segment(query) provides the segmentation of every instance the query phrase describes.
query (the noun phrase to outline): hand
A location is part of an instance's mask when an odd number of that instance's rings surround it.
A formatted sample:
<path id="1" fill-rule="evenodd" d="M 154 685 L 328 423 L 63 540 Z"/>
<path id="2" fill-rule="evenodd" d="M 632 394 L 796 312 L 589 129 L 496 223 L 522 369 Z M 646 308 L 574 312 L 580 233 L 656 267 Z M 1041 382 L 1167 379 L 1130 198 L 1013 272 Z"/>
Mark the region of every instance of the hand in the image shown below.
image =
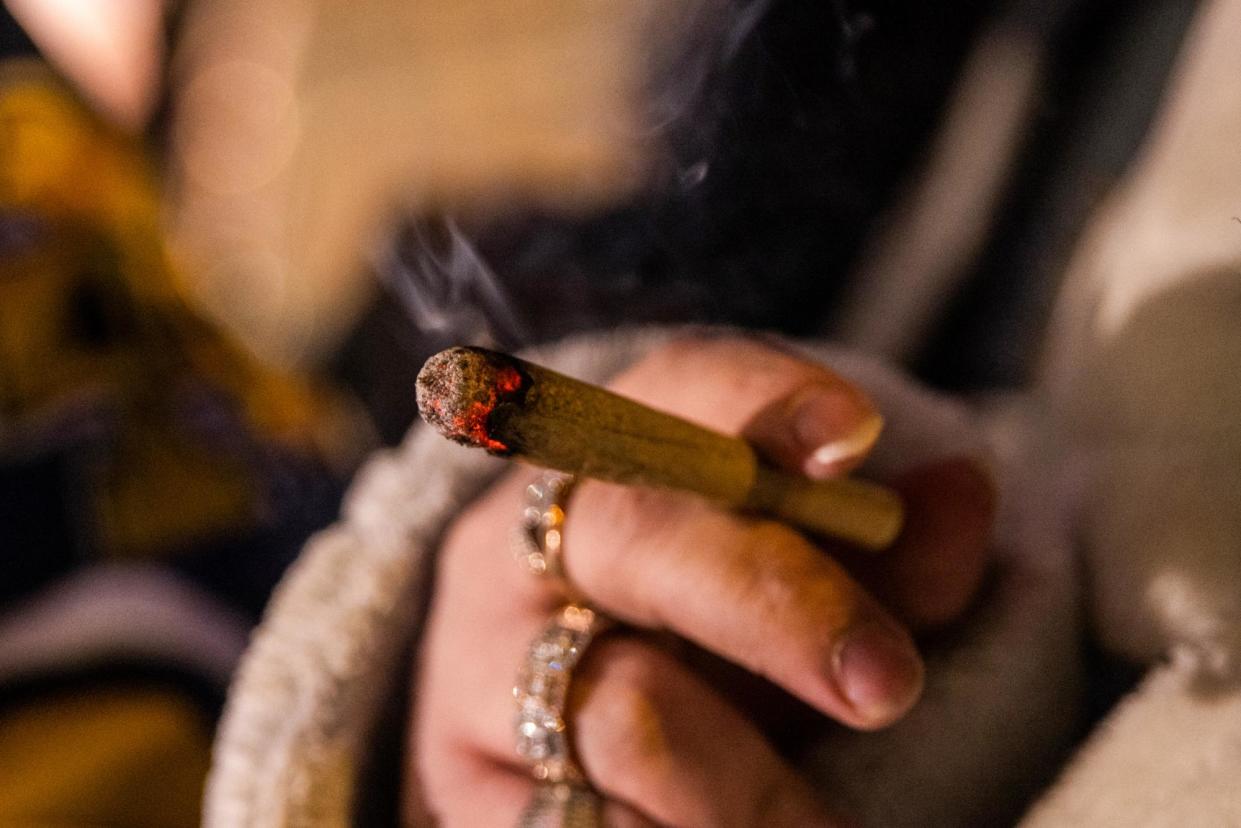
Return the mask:
<path id="1" fill-rule="evenodd" d="M 858 729 L 879 728 L 903 716 L 921 691 L 922 667 L 908 628 L 944 623 L 963 610 L 981 579 L 992 512 L 991 489 L 979 466 L 960 458 L 917 469 L 890 483 L 904 493 L 909 513 L 908 527 L 896 547 L 876 558 L 817 544 L 774 521 L 723 511 L 691 495 L 582 481 L 572 497 L 564 530 L 564 565 L 571 582 L 597 607 L 626 625 L 593 643 L 573 676 L 568 714 L 575 755 L 591 783 L 606 798 L 610 824 L 733 825 L 831 825 L 822 803 L 780 756 L 759 722 L 772 722 L 771 707 L 796 707 L 789 695 L 821 714 Z M 528 643 L 565 599 L 552 582 L 526 574 L 510 559 L 509 538 L 530 473 L 522 470 L 501 481 L 454 524 L 441 548 L 434 595 L 418 671 L 409 787 L 445 825 L 514 825 L 534 787 L 514 753 L 512 684 Z M 612 384 L 625 395 L 725 432 L 743 434 L 775 465 L 817 478 L 843 474 L 861 463 L 879 431 L 877 414 L 866 397 L 832 372 L 748 340 L 711 339 L 679 342 L 651 354 Z M 761 677 L 780 691 L 738 693 L 747 673 Z M 705 664 L 701 650 L 741 667 L 727 672 Z"/>

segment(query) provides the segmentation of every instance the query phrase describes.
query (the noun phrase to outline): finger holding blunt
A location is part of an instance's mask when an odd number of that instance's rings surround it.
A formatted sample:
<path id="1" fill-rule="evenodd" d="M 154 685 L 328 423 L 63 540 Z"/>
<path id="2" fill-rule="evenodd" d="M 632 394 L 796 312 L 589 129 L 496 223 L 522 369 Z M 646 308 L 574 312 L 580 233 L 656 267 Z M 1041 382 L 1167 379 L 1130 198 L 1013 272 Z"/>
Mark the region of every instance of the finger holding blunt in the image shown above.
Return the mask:
<path id="1" fill-rule="evenodd" d="M 417 379 L 418 404 L 423 419 L 451 440 L 565 472 L 619 483 L 694 492 L 729 507 L 760 511 L 814 533 L 836 538 L 870 550 L 883 550 L 895 540 L 903 525 L 903 508 L 899 495 L 875 483 L 852 479 L 813 481 L 780 472 L 761 463 L 753 447 L 744 440 L 719 433 L 512 356 L 478 348 L 454 347 L 430 357 Z"/>

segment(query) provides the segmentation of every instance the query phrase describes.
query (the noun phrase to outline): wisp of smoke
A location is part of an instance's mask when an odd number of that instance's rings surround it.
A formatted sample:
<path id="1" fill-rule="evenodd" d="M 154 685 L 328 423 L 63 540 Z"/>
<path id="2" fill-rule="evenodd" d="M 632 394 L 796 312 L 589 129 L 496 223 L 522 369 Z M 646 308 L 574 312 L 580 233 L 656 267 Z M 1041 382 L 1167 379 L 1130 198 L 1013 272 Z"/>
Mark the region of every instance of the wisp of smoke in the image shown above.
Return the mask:
<path id="1" fill-rule="evenodd" d="M 392 244 L 383 251 L 376 268 L 380 277 L 404 306 L 417 328 L 424 333 L 450 335 L 462 341 L 495 344 L 512 347 L 528 340 L 526 327 L 518 316 L 503 284 L 454 220 L 450 217 L 424 218 L 405 221 Z"/>

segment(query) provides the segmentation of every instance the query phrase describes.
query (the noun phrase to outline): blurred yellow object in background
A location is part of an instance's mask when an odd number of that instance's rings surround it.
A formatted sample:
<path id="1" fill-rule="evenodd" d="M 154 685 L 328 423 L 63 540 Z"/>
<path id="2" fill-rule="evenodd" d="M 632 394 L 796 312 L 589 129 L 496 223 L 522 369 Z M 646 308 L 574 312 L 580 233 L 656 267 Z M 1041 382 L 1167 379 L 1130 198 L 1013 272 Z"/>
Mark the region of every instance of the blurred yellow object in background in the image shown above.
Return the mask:
<path id="1" fill-rule="evenodd" d="M 0 717 L 0 825 L 122 825 L 131 828 L 175 828 L 199 824 L 197 816 L 210 753 L 211 727 L 193 704 L 171 692 L 153 688 L 120 687 L 97 689 L 86 695 L 77 690 L 41 696 L 24 704 L 7 707 Z"/>
<path id="2" fill-rule="evenodd" d="M 23 61 L 0 67 L 0 355 L 0 451 L 20 455 L 73 432 L 109 424 L 108 454 L 95 464 L 94 520 L 104 554 L 128 556 L 170 552 L 250 525 L 268 510 L 254 463 L 256 446 L 274 444 L 293 454 L 340 469 L 360 453 L 359 428 L 341 402 L 266 369 L 191 309 L 164 240 L 158 183 L 138 142 L 100 120 L 40 65 Z M 225 419 L 235 427 L 223 428 L 211 419 Z M 220 431 L 233 434 L 221 444 Z"/>

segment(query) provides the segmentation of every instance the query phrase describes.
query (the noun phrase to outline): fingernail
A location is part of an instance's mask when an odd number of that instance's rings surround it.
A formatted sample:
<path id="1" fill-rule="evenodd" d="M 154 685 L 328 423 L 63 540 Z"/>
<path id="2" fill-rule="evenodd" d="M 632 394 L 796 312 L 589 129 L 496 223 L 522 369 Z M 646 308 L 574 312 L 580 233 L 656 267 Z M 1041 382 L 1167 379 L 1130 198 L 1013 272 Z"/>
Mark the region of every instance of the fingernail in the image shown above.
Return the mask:
<path id="1" fill-rule="evenodd" d="M 828 388 L 816 388 L 809 392 L 796 406 L 793 421 L 794 430 L 799 443 L 808 451 L 802 470 L 809 478 L 821 479 L 839 473 L 844 465 L 861 457 L 871 449 L 883 427 L 883 418 L 856 395 L 845 390 Z"/>
<path id="2" fill-rule="evenodd" d="M 844 697 L 868 724 L 881 725 L 893 721 L 911 707 L 921 692 L 923 673 L 922 663 L 909 638 L 903 634 L 877 622 L 864 622 L 847 632 L 835 647 L 832 658 L 832 670 L 837 685 Z"/>

